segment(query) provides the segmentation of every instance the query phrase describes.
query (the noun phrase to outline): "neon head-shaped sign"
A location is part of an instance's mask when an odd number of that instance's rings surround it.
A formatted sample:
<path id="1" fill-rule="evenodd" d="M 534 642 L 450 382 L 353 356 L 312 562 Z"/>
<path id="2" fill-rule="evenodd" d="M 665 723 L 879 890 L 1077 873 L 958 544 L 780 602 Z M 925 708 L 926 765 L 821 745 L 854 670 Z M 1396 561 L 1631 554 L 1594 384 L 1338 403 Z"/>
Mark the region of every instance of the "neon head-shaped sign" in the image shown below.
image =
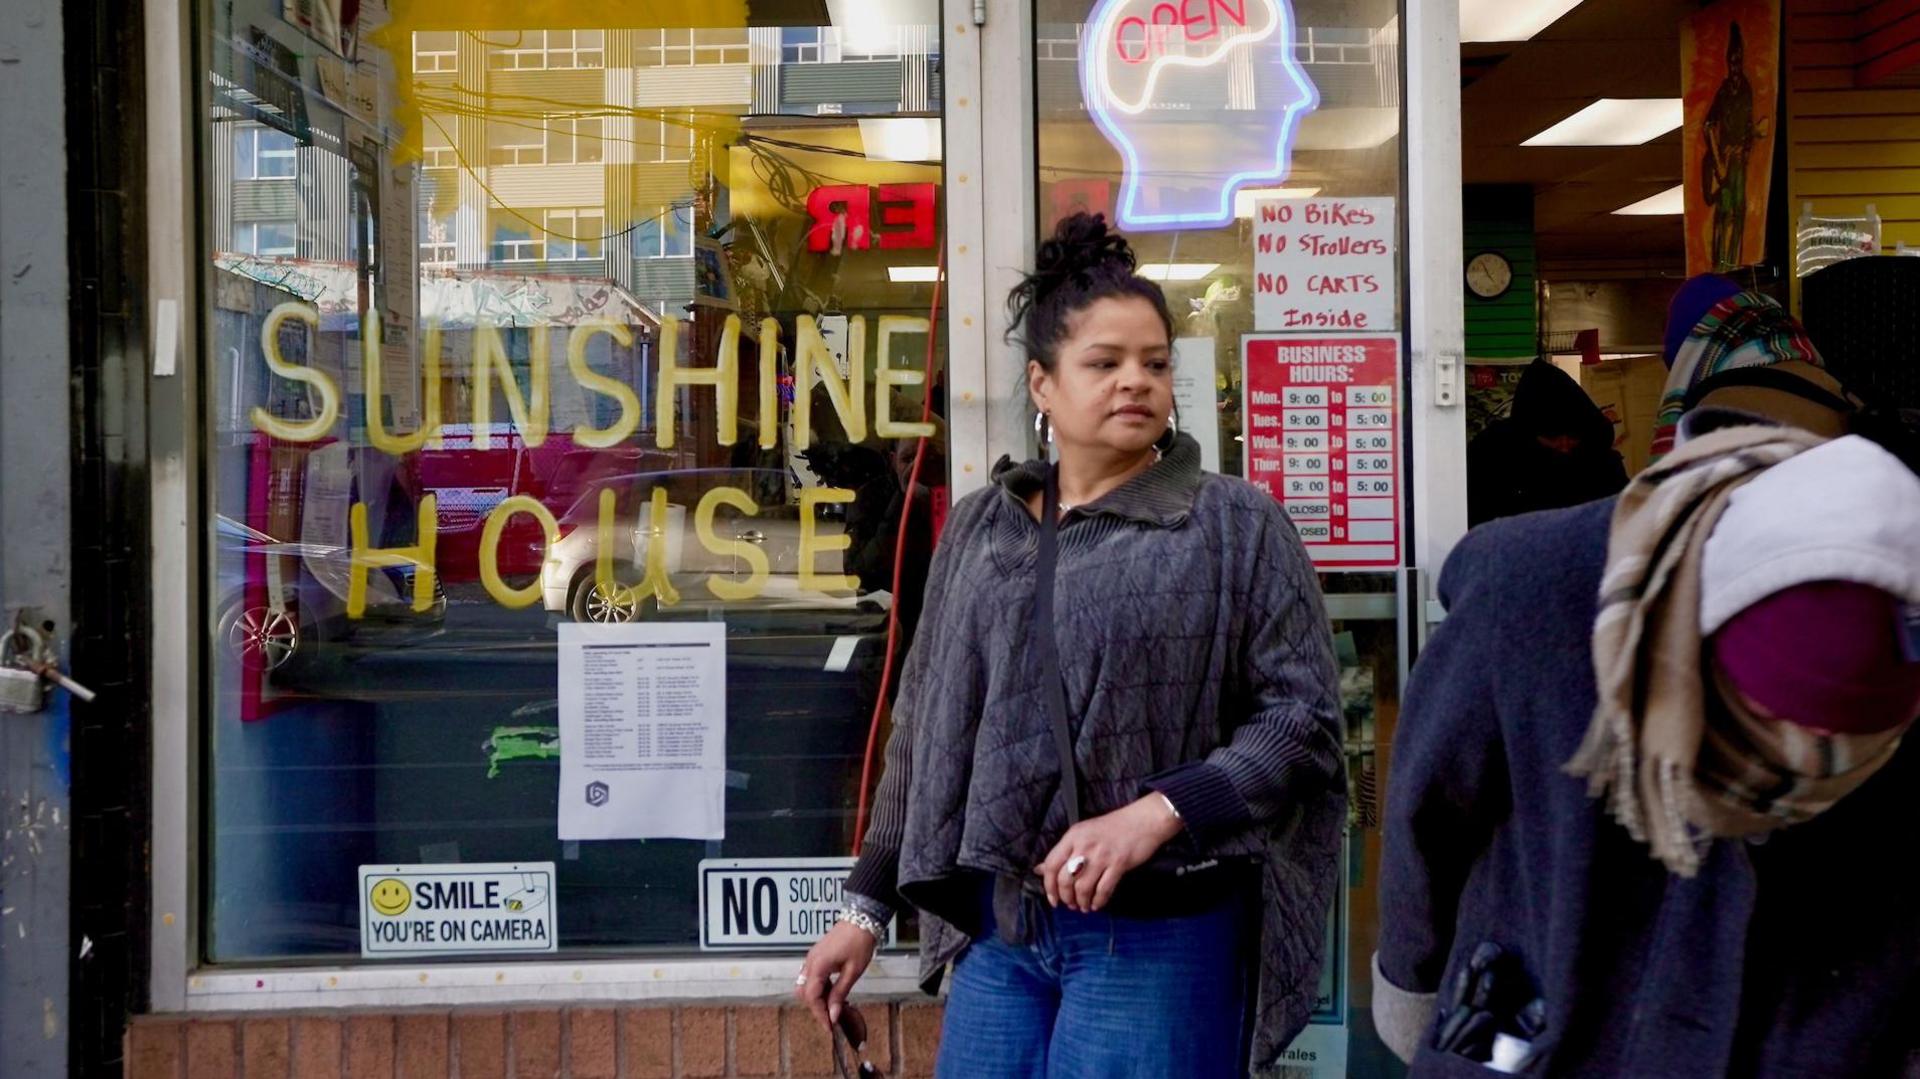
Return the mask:
<path id="1" fill-rule="evenodd" d="M 1290 0 L 1099 0 L 1085 27 L 1079 70 L 1083 99 L 1098 128 L 1122 155 L 1124 172 L 1116 213 L 1121 227 L 1142 231 L 1221 226 L 1233 221 L 1233 193 L 1245 184 L 1283 180 L 1290 170 L 1293 145 L 1302 118 L 1318 106 L 1319 94 L 1294 54 L 1295 24 Z"/>

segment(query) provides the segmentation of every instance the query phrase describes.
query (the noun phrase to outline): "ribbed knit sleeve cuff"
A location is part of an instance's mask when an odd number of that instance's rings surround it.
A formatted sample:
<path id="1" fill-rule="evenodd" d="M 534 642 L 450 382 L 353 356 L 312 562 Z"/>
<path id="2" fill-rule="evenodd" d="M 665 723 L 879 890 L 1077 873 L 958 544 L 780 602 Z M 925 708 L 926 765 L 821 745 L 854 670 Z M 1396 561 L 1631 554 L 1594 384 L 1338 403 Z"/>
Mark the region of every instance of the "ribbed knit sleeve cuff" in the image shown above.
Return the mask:
<path id="1" fill-rule="evenodd" d="M 1224 770 L 1208 761 L 1196 761 L 1164 772 L 1145 781 L 1145 789 L 1163 794 L 1174 804 L 1192 840 L 1203 849 L 1219 840 L 1249 828 L 1254 823 L 1249 806 L 1232 784 Z"/>
<path id="2" fill-rule="evenodd" d="M 1377 1034 L 1390 1050 L 1403 1061 L 1410 1063 L 1433 1026 L 1438 1004 L 1438 994 L 1433 992 L 1422 993 L 1404 988 L 1394 982 L 1384 973 L 1378 952 L 1372 962 L 1373 984 L 1372 1011 Z"/>
<path id="3" fill-rule="evenodd" d="M 872 905 L 881 907 L 890 915 L 898 912 L 903 904 L 897 890 L 899 853 L 897 849 L 868 847 L 862 853 L 846 880 L 845 891 L 860 896 Z M 866 913 L 877 917 L 879 912 L 862 903 Z"/>

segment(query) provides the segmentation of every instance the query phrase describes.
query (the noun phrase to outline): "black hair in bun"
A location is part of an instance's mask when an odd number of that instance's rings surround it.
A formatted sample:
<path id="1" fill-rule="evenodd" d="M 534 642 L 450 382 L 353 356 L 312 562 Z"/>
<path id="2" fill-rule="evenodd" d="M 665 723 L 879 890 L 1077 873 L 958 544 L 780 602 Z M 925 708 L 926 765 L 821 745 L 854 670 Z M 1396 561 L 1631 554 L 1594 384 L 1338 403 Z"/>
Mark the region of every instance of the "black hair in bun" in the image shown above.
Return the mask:
<path id="1" fill-rule="evenodd" d="M 1039 246 L 1035 269 L 1008 296 L 1011 319 L 1010 339 L 1018 338 L 1030 356 L 1050 371 L 1056 363 L 1058 345 L 1067 335 L 1070 317 L 1102 298 L 1138 297 L 1152 304 L 1166 327 L 1169 343 L 1174 335 L 1174 320 L 1160 285 L 1136 274 L 1137 258 L 1124 237 L 1110 230 L 1103 216 L 1080 212 L 1061 220 L 1053 235 Z"/>

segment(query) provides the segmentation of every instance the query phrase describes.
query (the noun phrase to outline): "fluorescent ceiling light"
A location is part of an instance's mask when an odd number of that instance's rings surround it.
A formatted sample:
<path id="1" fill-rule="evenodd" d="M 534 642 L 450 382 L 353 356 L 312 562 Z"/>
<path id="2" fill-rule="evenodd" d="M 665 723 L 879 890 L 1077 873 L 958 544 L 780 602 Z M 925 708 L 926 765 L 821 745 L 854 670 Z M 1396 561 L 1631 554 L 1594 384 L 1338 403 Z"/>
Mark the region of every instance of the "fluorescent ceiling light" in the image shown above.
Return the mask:
<path id="1" fill-rule="evenodd" d="M 1137 272 L 1140 276 L 1156 281 L 1195 281 L 1206 277 L 1218 268 L 1218 263 L 1195 263 L 1150 263 L 1138 265 Z"/>
<path id="2" fill-rule="evenodd" d="M 894 283 L 930 283 L 938 280 L 939 268 L 935 266 L 915 265 L 917 266 L 890 266 L 888 270 L 889 280 Z"/>
<path id="3" fill-rule="evenodd" d="M 1235 193 L 1234 202 L 1234 214 L 1236 218 L 1250 220 L 1255 217 L 1257 202 L 1272 199 L 1301 199 L 1313 197 L 1319 193 L 1320 187 L 1281 187 L 1279 188 L 1243 188 Z"/>
<path id="4" fill-rule="evenodd" d="M 1685 213 L 1683 185 L 1676 185 L 1668 190 L 1611 212 L 1615 215 L 1654 216 L 1659 215 L 1680 215 Z"/>
<path id="5" fill-rule="evenodd" d="M 1683 102 L 1678 98 L 1615 99 L 1603 98 L 1525 141 L 1522 146 L 1615 146 L 1640 145 L 1681 127 L 1684 119 Z"/>
<path id="6" fill-rule="evenodd" d="M 1460 38 L 1462 42 L 1491 42 L 1524 41 L 1532 38 L 1579 4 L 1581 0 L 1460 0 Z"/>
<path id="7" fill-rule="evenodd" d="M 942 160 L 942 140 L 941 121 L 936 118 L 906 118 L 862 119 L 858 121 L 864 152 L 868 159 L 905 162 L 936 162 Z"/>

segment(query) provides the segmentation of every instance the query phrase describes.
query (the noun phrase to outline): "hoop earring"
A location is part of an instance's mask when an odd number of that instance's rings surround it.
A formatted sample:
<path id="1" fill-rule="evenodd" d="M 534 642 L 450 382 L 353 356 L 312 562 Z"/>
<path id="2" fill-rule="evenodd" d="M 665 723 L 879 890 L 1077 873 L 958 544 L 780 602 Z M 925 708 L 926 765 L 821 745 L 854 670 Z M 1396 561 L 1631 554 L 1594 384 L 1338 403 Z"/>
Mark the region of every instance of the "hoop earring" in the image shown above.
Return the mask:
<path id="1" fill-rule="evenodd" d="M 1169 415 L 1168 422 L 1168 429 L 1153 446 L 1157 456 L 1163 456 L 1165 452 L 1172 449 L 1179 435 L 1177 410 Z"/>
<path id="2" fill-rule="evenodd" d="M 1037 446 L 1043 455 L 1052 447 L 1052 435 L 1049 415 L 1043 412 L 1036 412 L 1034 420 L 1034 432 Z"/>

